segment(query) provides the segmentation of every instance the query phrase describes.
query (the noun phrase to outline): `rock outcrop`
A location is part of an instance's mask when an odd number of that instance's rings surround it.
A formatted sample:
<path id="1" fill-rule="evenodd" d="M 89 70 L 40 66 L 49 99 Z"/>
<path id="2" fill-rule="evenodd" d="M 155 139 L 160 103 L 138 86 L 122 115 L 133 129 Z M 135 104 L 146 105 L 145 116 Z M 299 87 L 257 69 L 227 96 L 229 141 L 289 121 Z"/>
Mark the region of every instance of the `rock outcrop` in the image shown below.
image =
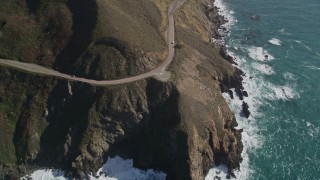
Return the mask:
<path id="1" fill-rule="evenodd" d="M 248 104 L 247 103 L 243 101 L 242 106 L 242 111 L 243 115 L 247 118 L 249 117 L 251 113 L 250 113 Z"/>

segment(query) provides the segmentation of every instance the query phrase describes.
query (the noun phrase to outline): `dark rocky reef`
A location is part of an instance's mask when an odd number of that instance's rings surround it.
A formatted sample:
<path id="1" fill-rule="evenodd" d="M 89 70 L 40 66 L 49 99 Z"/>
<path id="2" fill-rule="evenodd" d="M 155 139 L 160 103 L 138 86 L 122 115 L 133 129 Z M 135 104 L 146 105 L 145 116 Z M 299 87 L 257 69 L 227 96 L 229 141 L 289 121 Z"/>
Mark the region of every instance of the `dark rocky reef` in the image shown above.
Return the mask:
<path id="1" fill-rule="evenodd" d="M 249 118 L 250 114 L 249 107 L 247 103 L 243 101 L 242 106 L 242 111 L 243 115 L 247 118 Z"/>
<path id="2" fill-rule="evenodd" d="M 231 76 L 222 80 L 220 80 L 220 87 L 222 92 L 228 92 L 232 100 L 234 96 L 233 92 L 229 89 L 234 88 L 236 93 L 241 101 L 245 98 L 243 97 L 248 97 L 248 93 L 244 89 L 242 83 L 243 79 L 242 76 L 246 75 L 240 69 L 236 68 L 236 72 Z M 209 21 L 212 22 L 212 37 L 218 40 L 222 40 L 228 32 L 226 28 L 222 26 L 224 24 L 229 21 L 226 18 L 218 13 L 218 8 L 216 7 L 206 6 L 205 9 L 205 13 Z M 220 48 L 220 53 L 219 51 L 220 56 L 232 64 L 237 65 L 238 65 L 234 60 L 234 58 L 228 54 L 226 48 L 223 44 L 219 44 Z M 246 102 L 244 107 L 243 105 L 243 110 L 241 110 L 245 113 L 245 117 L 249 117 L 250 114 L 249 107 Z M 214 0 L 210 2 L 213 4 Z"/>
<path id="3" fill-rule="evenodd" d="M 220 50 L 220 54 L 224 59 L 228 61 L 232 64 L 239 65 L 234 61 L 233 57 L 228 54 L 225 47 L 221 47 Z"/>
<path id="4" fill-rule="evenodd" d="M 222 25 L 228 22 L 228 21 L 224 16 L 220 15 L 217 7 L 213 6 L 214 1 L 211 0 L 210 3 L 212 5 L 208 6 L 205 6 L 205 13 L 209 21 L 212 22 L 212 37 L 216 39 L 220 39 L 224 37 L 225 34 L 224 34 L 227 30 L 226 28 L 221 26 Z M 224 31 L 219 31 L 222 30 Z"/>

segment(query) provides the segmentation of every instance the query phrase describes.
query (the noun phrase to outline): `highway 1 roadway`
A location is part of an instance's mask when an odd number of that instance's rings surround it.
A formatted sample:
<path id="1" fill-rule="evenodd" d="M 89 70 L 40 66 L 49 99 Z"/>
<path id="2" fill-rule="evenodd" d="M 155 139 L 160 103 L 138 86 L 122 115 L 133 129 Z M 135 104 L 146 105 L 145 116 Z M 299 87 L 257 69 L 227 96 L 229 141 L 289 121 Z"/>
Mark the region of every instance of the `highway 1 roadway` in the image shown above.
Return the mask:
<path id="1" fill-rule="evenodd" d="M 114 85 L 128 83 L 136 81 L 150 77 L 154 77 L 160 80 L 165 81 L 169 80 L 171 76 L 170 72 L 166 71 L 167 66 L 172 62 L 174 56 L 175 48 L 175 42 L 174 44 L 175 36 L 174 18 L 173 16 L 175 11 L 179 8 L 184 4 L 186 0 L 176 0 L 168 7 L 168 22 L 169 22 L 167 31 L 168 45 L 169 52 L 167 57 L 165 61 L 156 68 L 143 74 L 133 76 L 120 79 L 112 80 L 95 80 L 78 77 L 71 75 L 66 74 L 34 64 L 21 62 L 13 60 L 0 59 L 0 65 L 7 66 L 26 71 L 39 74 L 53 76 L 73 81 L 77 81 L 86 83 L 99 86 L 110 85 Z"/>

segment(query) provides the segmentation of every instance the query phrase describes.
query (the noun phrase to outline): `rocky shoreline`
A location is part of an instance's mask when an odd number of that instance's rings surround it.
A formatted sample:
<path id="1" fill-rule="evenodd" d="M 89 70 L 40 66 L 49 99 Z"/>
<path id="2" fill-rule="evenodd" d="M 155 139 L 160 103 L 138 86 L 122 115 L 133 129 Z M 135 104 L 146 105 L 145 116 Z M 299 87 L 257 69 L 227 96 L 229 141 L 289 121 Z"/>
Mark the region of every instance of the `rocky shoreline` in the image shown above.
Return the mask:
<path id="1" fill-rule="evenodd" d="M 220 49 L 220 55 L 226 60 L 235 66 L 239 65 L 234 61 L 234 57 L 233 57 L 227 53 L 227 50 L 224 44 L 224 39 L 228 33 L 228 29 L 222 25 L 227 24 L 228 19 L 219 13 L 219 7 L 212 6 L 215 2 L 215 0 L 211 0 L 210 5 L 206 7 L 205 13 L 207 17 L 212 24 L 212 38 L 213 38 L 212 42 L 218 45 Z M 248 104 L 244 100 L 243 102 L 244 97 L 248 97 L 248 92 L 244 89 L 243 84 L 243 80 L 242 76 L 245 76 L 245 73 L 241 70 L 236 67 L 236 72 L 233 76 L 228 79 L 223 79 L 220 83 L 220 88 L 222 93 L 228 93 L 231 99 L 238 98 L 242 101 L 242 110 L 241 115 L 245 117 L 245 118 L 249 118 L 250 112 Z M 235 169 L 239 169 L 242 159 L 240 156 L 237 160 L 234 166 L 230 165 L 230 162 L 226 164 L 229 170 L 229 175 L 235 177 L 232 171 Z M 237 95 L 237 97 L 234 97 L 234 92 L 230 89 L 233 89 Z M 241 150 L 243 147 L 241 143 Z M 241 140 L 241 134 L 239 138 Z M 242 132 L 242 128 L 240 131 Z"/>
<path id="2" fill-rule="evenodd" d="M 219 13 L 219 7 L 213 6 L 206 6 L 205 14 L 209 20 L 213 25 L 212 26 L 212 38 L 214 39 L 213 43 L 215 43 L 219 46 L 220 50 L 220 55 L 226 60 L 232 64 L 237 65 L 239 65 L 234 61 L 234 57 L 233 57 L 227 53 L 227 49 L 223 43 L 226 36 L 228 32 L 229 32 L 227 28 L 222 25 L 226 24 L 228 21 L 228 19 Z M 245 73 L 241 70 L 236 67 L 236 72 L 234 76 L 229 79 L 223 79 L 220 85 L 222 93 L 226 93 L 226 91 L 233 100 L 234 96 L 232 89 L 231 91 L 230 89 L 234 88 L 236 93 L 241 101 L 245 98 L 242 97 L 248 97 L 248 93 L 244 89 L 243 84 L 243 80 L 242 76 L 245 76 Z M 248 104 L 244 101 L 243 100 L 242 110 L 243 116 L 247 118 L 250 116 L 250 113 Z M 211 0 L 210 4 L 214 4 L 215 0 Z"/>

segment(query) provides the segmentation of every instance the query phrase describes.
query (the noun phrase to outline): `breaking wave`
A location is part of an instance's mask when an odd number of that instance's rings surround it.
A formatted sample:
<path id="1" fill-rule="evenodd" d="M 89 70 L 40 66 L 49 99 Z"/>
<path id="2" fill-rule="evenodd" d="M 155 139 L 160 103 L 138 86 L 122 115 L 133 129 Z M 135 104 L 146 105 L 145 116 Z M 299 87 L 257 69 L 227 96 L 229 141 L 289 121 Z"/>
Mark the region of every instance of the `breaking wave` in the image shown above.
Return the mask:
<path id="1" fill-rule="evenodd" d="M 125 160 L 118 156 L 116 156 L 112 158 L 109 157 L 107 161 L 96 173 L 89 175 L 89 180 L 128 180 L 132 179 L 145 180 L 165 180 L 166 174 L 162 172 L 150 169 L 146 170 L 141 170 L 137 168 L 133 167 L 133 160 L 129 159 Z M 25 180 L 30 179 L 34 180 L 70 180 L 64 176 L 65 172 L 60 170 L 52 169 L 44 169 L 35 171 L 30 175 L 24 177 L 20 179 Z"/>
<path id="2" fill-rule="evenodd" d="M 282 42 L 282 41 L 276 38 L 273 38 L 268 41 L 268 42 L 274 45 L 281 46 Z"/>
<path id="3" fill-rule="evenodd" d="M 248 49 L 248 53 L 249 57 L 255 60 L 262 61 L 266 61 L 275 59 L 272 55 L 268 53 L 268 51 L 263 49 L 262 47 L 257 47 L 253 46 Z"/>

